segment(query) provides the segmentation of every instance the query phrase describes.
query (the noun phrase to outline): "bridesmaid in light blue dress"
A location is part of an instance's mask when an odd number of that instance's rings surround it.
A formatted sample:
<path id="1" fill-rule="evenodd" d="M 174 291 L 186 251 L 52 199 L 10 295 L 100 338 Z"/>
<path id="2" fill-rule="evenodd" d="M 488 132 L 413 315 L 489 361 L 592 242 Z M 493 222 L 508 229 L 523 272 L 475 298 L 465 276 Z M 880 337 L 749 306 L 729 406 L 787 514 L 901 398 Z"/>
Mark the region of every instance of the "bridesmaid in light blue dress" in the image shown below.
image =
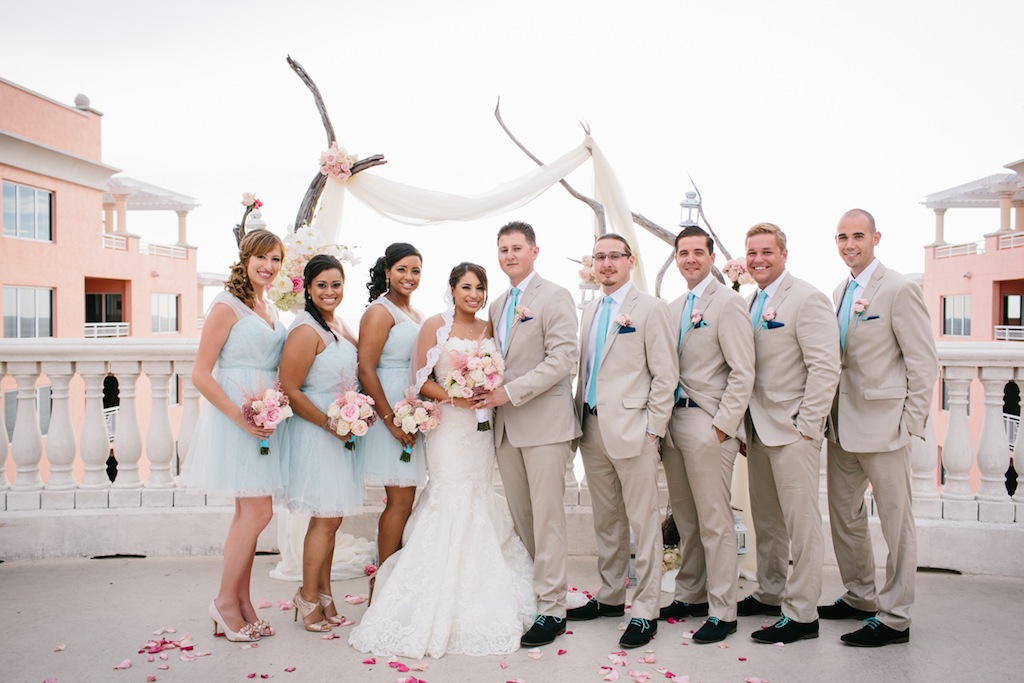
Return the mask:
<path id="1" fill-rule="evenodd" d="M 289 510 L 311 515 L 303 547 L 303 584 L 292 599 L 297 611 L 301 612 L 306 630 L 320 633 L 342 623 L 333 600 L 330 579 L 336 535 L 344 516 L 359 511 L 363 497 L 363 486 L 354 451 L 345 448 L 345 439 L 330 428 L 327 410 L 345 384 L 347 389 L 356 389 L 356 340 L 334 313 L 344 297 L 344 272 L 341 264 L 334 256 L 322 254 L 311 257 L 303 271 L 305 309 L 299 313 L 291 326 L 283 349 L 280 367 L 281 387 L 288 394 L 295 417 L 285 422 L 281 436 L 282 450 L 288 473 L 287 496 Z"/>
<path id="2" fill-rule="evenodd" d="M 258 536 L 272 518 L 272 496 L 283 492 L 279 442 L 273 430 L 249 425 L 242 416 L 243 391 L 253 394 L 274 384 L 285 334 L 273 307 L 263 296 L 281 268 L 284 248 L 280 238 L 267 230 L 253 230 L 239 244 L 239 262 L 233 265 L 225 290 L 216 297 L 207 314 L 192 375 L 192 383 L 207 401 L 196 424 L 181 480 L 190 489 L 235 496 L 235 510 L 224 545 L 224 562 L 218 594 L 208 609 L 216 634 L 220 625 L 229 640 L 246 642 L 273 635 L 273 629 L 257 615 L 250 597 L 251 572 Z M 261 455 L 260 439 L 270 439 L 270 455 Z"/>
<path id="3" fill-rule="evenodd" d="M 364 392 L 374 399 L 380 419 L 363 439 L 363 465 L 367 484 L 385 486 L 387 501 L 378 524 L 378 563 L 382 563 L 400 547 L 403 532 L 411 511 L 416 488 L 426 482 L 426 469 L 422 443 L 415 435 L 406 434 L 393 423 L 394 406 L 403 399 L 407 387 L 411 384 L 410 360 L 423 315 L 411 307 L 411 295 L 419 286 L 422 258 L 414 246 L 404 243 L 393 243 L 370 270 L 371 279 L 368 285 L 370 302 L 360 322 L 358 358 L 360 382 Z M 402 460 L 403 450 L 408 458 L 407 462 Z"/>

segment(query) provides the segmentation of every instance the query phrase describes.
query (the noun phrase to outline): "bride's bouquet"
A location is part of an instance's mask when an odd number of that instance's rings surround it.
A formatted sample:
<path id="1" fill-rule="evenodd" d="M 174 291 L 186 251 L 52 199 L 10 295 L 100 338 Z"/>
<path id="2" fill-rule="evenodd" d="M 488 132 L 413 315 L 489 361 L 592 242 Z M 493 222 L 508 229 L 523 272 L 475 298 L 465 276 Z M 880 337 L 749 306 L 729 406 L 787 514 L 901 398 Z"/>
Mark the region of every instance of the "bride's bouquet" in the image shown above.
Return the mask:
<path id="1" fill-rule="evenodd" d="M 355 438 L 364 436 L 377 419 L 377 415 L 372 408 L 374 400 L 369 396 L 350 389 L 346 389 L 344 382 L 336 398 L 327 408 L 328 423 L 327 427 L 342 437 L 348 437 L 345 442 L 345 448 L 349 450 L 355 450 Z"/>
<path id="2" fill-rule="evenodd" d="M 440 425 L 440 407 L 432 401 L 424 401 L 417 397 L 410 388 L 406 393 L 405 398 L 395 405 L 393 423 L 406 434 L 426 433 Z M 409 462 L 411 458 L 411 449 L 406 444 L 403 448 L 400 458 L 401 462 Z"/>
<path id="3" fill-rule="evenodd" d="M 451 398 L 470 398 L 495 389 L 503 385 L 504 363 L 492 340 L 480 338 L 469 352 L 452 352 L 453 367 L 441 384 Z M 489 431 L 491 410 L 487 409 L 476 409 L 477 431 Z"/>
<path id="4" fill-rule="evenodd" d="M 242 414 L 247 423 L 254 426 L 273 429 L 285 419 L 293 415 L 288 396 L 280 390 L 280 383 L 276 381 L 272 388 L 252 393 L 243 390 L 244 401 L 241 407 Z M 269 439 L 260 439 L 260 455 L 268 455 L 270 451 Z"/>

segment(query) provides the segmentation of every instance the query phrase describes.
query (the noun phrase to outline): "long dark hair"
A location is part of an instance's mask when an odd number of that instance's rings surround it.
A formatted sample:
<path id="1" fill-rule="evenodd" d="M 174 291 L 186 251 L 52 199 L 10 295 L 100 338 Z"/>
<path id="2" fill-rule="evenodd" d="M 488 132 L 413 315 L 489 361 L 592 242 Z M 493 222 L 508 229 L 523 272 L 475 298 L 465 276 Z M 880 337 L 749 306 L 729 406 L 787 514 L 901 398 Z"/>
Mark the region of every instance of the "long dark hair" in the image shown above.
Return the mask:
<path id="1" fill-rule="evenodd" d="M 470 272 L 477 276 L 485 291 L 485 298 L 481 308 L 486 305 L 487 299 L 488 284 L 486 270 L 481 266 L 477 264 L 469 262 L 461 262 L 452 269 L 448 282 L 451 288 L 454 289 L 462 277 L 466 274 Z"/>
<path id="2" fill-rule="evenodd" d="M 303 274 L 305 303 L 304 310 L 310 314 L 318 324 L 331 333 L 335 340 L 338 340 L 337 333 L 327 324 L 320 311 L 315 305 L 309 292 L 312 282 L 321 272 L 332 269 L 338 269 L 341 273 L 343 283 L 345 276 L 343 266 L 337 258 L 328 254 L 317 254 L 310 259 L 305 266 Z"/>
<path id="3" fill-rule="evenodd" d="M 379 257 L 370 270 L 370 279 L 366 286 L 369 293 L 369 301 L 372 302 L 388 291 L 387 271 L 398 262 L 409 256 L 416 256 L 422 261 L 422 255 L 413 245 L 406 243 L 393 243 L 386 248 L 384 256 Z"/>

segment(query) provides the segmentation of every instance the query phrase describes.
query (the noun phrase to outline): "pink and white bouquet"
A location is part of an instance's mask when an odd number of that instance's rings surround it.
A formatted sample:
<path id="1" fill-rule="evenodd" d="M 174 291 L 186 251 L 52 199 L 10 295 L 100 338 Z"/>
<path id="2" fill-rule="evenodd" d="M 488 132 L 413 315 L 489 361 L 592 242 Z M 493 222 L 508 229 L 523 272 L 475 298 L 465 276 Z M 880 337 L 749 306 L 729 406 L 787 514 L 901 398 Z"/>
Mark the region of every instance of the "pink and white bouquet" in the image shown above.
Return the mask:
<path id="1" fill-rule="evenodd" d="M 352 175 L 351 168 L 354 163 L 358 160 L 358 156 L 353 154 L 349 154 L 344 147 L 339 147 L 337 141 L 332 141 L 330 148 L 321 153 L 319 162 L 321 174 L 325 176 L 332 176 L 340 180 L 345 180 Z"/>
<path id="2" fill-rule="evenodd" d="M 277 277 L 268 291 L 268 298 L 282 311 L 297 312 L 303 308 L 305 283 L 303 277 L 306 264 L 313 256 L 321 253 L 335 255 L 343 264 L 347 263 L 353 266 L 358 265 L 359 260 L 351 249 L 344 245 L 324 244 L 319 234 L 315 229 L 304 224 L 299 228 L 285 237 L 285 258 Z"/>
<path id="3" fill-rule="evenodd" d="M 451 398 L 470 398 L 493 390 L 503 385 L 504 363 L 492 340 L 480 338 L 469 352 L 453 352 L 454 366 L 442 382 L 442 386 Z M 478 424 L 478 431 L 490 431 L 490 409 L 476 409 Z"/>
<path id="4" fill-rule="evenodd" d="M 349 450 L 355 450 L 355 438 L 364 436 L 377 419 L 377 415 L 373 409 L 374 401 L 371 397 L 353 390 L 347 389 L 343 385 L 335 400 L 327 408 L 328 423 L 327 427 L 342 437 L 348 437 L 345 442 L 345 448 Z"/>
<path id="5" fill-rule="evenodd" d="M 426 433 L 440 425 L 440 407 L 432 401 L 424 401 L 415 395 L 410 388 L 406 393 L 406 397 L 395 405 L 393 423 L 407 434 Z M 411 450 L 406 444 L 399 459 L 403 462 L 409 462 L 411 458 Z"/>
<path id="6" fill-rule="evenodd" d="M 724 275 L 731 281 L 733 289 L 737 291 L 741 285 L 747 285 L 755 283 L 752 277 L 748 272 L 744 263 L 736 260 L 731 259 L 727 261 L 723 270 Z"/>
<path id="7" fill-rule="evenodd" d="M 580 262 L 582 267 L 578 270 L 578 275 L 582 284 L 597 286 L 597 280 L 592 255 L 586 254 L 588 255 L 583 255 Z"/>
<path id="8" fill-rule="evenodd" d="M 273 429 L 285 419 L 292 416 L 293 412 L 289 404 L 288 396 L 280 390 L 280 383 L 276 381 L 272 388 L 253 393 L 243 392 L 244 401 L 241 407 L 242 414 L 247 423 L 254 426 Z M 270 451 L 269 440 L 265 438 L 260 440 L 260 455 L 268 455 Z"/>

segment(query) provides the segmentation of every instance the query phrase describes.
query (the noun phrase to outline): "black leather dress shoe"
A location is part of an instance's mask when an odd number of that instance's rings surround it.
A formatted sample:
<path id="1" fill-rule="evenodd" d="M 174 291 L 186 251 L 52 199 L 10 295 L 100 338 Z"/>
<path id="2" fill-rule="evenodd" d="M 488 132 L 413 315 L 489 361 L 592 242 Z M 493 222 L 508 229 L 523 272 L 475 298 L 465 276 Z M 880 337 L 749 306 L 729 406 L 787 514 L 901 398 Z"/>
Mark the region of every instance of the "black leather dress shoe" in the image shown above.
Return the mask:
<path id="1" fill-rule="evenodd" d="M 767 615 L 772 616 L 781 616 L 781 605 L 769 605 L 759 601 L 751 595 L 746 597 L 737 604 L 737 612 L 739 616 Z"/>
<path id="2" fill-rule="evenodd" d="M 674 600 L 671 604 L 660 609 L 659 618 L 663 620 L 668 618 L 679 619 L 692 616 L 707 616 L 709 611 L 709 606 L 707 602 L 699 603 L 687 603 L 682 601 Z"/>
<path id="3" fill-rule="evenodd" d="M 783 617 L 772 626 L 752 633 L 751 637 L 756 641 L 769 644 L 780 643 L 788 644 L 804 639 L 818 638 L 819 632 L 819 623 L 817 619 L 812 622 L 806 623 L 793 621 L 787 617 Z"/>
<path id="4" fill-rule="evenodd" d="M 554 641 L 556 637 L 565 633 L 566 628 L 565 619 L 544 615 L 539 615 L 536 619 L 534 624 L 521 639 L 521 645 L 524 647 L 535 647 L 548 644 Z"/>
<path id="5" fill-rule="evenodd" d="M 591 598 L 587 603 L 579 607 L 567 610 L 566 620 L 578 621 L 591 620 L 600 617 L 620 617 L 624 616 L 624 605 L 609 605 L 598 602 L 596 599 Z"/>
<path id="6" fill-rule="evenodd" d="M 875 618 L 865 619 L 865 625 L 859 630 L 841 636 L 841 641 L 846 644 L 857 647 L 879 647 L 891 644 L 906 643 L 910 641 L 910 628 L 899 631 L 885 625 Z"/>
<path id="7" fill-rule="evenodd" d="M 694 643 L 707 644 L 723 641 L 729 635 L 737 631 L 737 621 L 722 621 L 715 617 L 710 617 L 699 630 L 693 634 L 692 639 Z"/>
<path id="8" fill-rule="evenodd" d="M 652 621 L 645 619 L 633 617 L 630 621 L 624 633 L 618 642 L 620 646 L 626 648 L 635 648 L 648 644 L 657 632 L 657 620 Z"/>
<path id="9" fill-rule="evenodd" d="M 840 598 L 830 605 L 820 606 L 816 607 L 820 618 L 830 620 L 849 619 L 864 620 L 875 616 L 877 611 L 868 611 L 855 608 Z"/>

